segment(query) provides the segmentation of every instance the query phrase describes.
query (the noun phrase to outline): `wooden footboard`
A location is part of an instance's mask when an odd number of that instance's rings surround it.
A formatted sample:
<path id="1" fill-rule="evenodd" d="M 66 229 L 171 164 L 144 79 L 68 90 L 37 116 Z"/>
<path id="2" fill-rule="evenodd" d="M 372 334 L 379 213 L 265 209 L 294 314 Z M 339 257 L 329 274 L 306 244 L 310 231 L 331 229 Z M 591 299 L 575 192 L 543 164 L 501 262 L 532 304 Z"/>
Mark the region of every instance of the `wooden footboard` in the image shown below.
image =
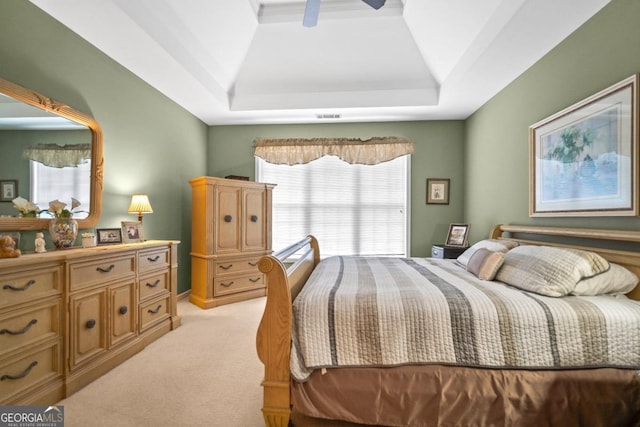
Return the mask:
<path id="1" fill-rule="evenodd" d="M 259 260 L 259 270 L 266 274 L 267 297 L 265 310 L 257 331 L 256 344 L 258 356 L 265 368 L 262 384 L 264 393 L 262 410 L 266 426 L 271 427 L 288 427 L 291 410 L 290 387 L 290 359 L 292 314 L 292 303 L 319 261 L 318 241 L 312 235 L 306 238 L 272 255 L 264 256 Z"/>

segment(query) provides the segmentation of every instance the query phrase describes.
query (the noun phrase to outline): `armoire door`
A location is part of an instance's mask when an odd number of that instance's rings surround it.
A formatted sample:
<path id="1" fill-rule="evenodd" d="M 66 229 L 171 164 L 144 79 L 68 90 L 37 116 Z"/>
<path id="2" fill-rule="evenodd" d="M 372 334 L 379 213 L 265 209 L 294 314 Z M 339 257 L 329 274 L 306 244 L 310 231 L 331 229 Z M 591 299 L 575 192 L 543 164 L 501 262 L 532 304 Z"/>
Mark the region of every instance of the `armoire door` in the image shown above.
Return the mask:
<path id="1" fill-rule="evenodd" d="M 244 189 L 244 222 L 245 226 L 244 230 L 243 247 L 243 251 L 263 250 L 266 249 L 266 216 L 266 191 L 263 189 Z"/>
<path id="2" fill-rule="evenodd" d="M 219 254 L 241 252 L 241 232 L 242 228 L 241 205 L 242 200 L 241 195 L 242 189 L 234 186 L 225 187 L 227 186 L 218 185 L 215 190 L 216 206 L 213 219 L 216 232 L 214 238 L 215 252 Z"/>

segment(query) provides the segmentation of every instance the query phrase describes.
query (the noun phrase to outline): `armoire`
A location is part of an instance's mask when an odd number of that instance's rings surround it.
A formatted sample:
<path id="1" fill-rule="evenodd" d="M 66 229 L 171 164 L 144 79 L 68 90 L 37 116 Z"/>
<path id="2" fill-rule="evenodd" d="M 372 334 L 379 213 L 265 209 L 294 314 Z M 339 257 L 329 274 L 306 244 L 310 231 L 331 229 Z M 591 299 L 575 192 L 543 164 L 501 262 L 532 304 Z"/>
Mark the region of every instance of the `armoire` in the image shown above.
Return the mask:
<path id="1" fill-rule="evenodd" d="M 205 309 L 257 297 L 264 296 L 266 292 L 264 275 L 257 269 L 260 257 L 271 253 L 271 228 L 272 192 L 275 185 L 235 179 L 229 179 L 203 176 L 190 180 L 192 191 L 192 231 L 191 252 L 192 270 L 190 302 Z"/>

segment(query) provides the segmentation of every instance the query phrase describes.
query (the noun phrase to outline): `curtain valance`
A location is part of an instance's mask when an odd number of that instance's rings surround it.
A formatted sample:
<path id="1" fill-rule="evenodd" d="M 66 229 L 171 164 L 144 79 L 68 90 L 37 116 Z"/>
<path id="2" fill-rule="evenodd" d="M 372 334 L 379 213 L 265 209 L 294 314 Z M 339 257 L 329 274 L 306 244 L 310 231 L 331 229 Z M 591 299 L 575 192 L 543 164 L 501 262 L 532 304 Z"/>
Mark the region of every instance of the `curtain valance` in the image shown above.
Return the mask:
<path id="1" fill-rule="evenodd" d="M 76 167 L 80 164 L 86 163 L 88 159 L 91 159 L 91 144 L 69 144 L 65 145 L 49 144 L 40 144 L 23 150 L 23 158 L 39 162 L 47 166 L 59 168 L 68 167 Z"/>
<path id="2" fill-rule="evenodd" d="M 327 155 L 333 155 L 350 164 L 361 164 L 372 165 L 391 160 L 400 156 L 414 153 L 414 142 L 406 138 L 396 137 L 375 137 L 367 140 L 344 138 L 322 138 L 302 139 L 298 138 L 286 139 L 257 139 L 254 155 L 261 158 L 270 163 L 291 165 L 307 163 Z"/>

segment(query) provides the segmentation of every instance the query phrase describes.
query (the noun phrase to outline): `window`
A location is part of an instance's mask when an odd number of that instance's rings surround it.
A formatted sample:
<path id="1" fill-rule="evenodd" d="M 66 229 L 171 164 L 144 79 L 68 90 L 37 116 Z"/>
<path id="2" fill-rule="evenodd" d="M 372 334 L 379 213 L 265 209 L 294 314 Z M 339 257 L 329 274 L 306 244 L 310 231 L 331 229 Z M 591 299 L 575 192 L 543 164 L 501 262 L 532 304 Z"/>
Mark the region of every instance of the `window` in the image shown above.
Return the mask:
<path id="1" fill-rule="evenodd" d="M 273 249 L 279 250 L 312 233 L 320 242 L 320 252 L 323 257 L 334 255 L 390 256 L 408 256 L 409 187 L 409 155 L 404 155 L 393 160 L 373 165 L 348 164 L 334 156 L 325 156 L 306 164 L 290 166 L 270 164 L 256 156 L 256 176 L 258 181 L 277 184 L 273 192 Z"/>
<path id="2" fill-rule="evenodd" d="M 57 199 L 67 204 L 67 209 L 71 209 L 71 199 L 74 198 L 80 202 L 81 206 L 74 217 L 79 218 L 86 218 L 90 204 L 90 179 L 86 178 L 91 176 L 91 162 L 90 160 L 75 167 L 66 167 L 60 168 L 47 166 L 39 162 L 31 160 L 30 165 L 31 184 L 30 189 L 30 200 L 39 206 L 41 210 L 48 209 L 49 202 Z"/>

